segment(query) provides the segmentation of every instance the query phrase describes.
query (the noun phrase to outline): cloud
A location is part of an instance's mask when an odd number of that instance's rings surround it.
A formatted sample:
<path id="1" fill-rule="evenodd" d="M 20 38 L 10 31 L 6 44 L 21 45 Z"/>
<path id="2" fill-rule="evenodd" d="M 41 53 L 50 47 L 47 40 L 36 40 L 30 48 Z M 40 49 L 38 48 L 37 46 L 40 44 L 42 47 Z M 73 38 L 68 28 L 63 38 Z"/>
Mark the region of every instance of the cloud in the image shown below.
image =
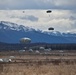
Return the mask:
<path id="1" fill-rule="evenodd" d="M 0 0 L 0 9 L 18 9 L 16 10 L 21 9 L 63 9 L 76 10 L 76 0 Z"/>
<path id="2" fill-rule="evenodd" d="M 38 21 L 38 18 L 32 15 L 28 15 L 30 16 L 27 16 L 19 17 L 24 20 L 29 20 L 35 22 L 33 21 Z"/>
<path id="3" fill-rule="evenodd" d="M 72 20 L 76 20 L 76 17 L 72 16 L 70 16 L 69 19 Z"/>
<path id="4" fill-rule="evenodd" d="M 33 22 L 38 21 L 38 18 L 32 15 L 27 15 L 23 16 L 12 16 L 9 18 L 18 18 L 22 20 L 28 20 Z"/>
<path id="5" fill-rule="evenodd" d="M 52 9 L 52 13 L 46 13 L 46 10 L 0 10 L 0 21 L 8 21 L 19 24 L 20 25 L 22 25 L 30 27 L 37 29 L 43 30 L 44 31 L 48 31 L 49 26 L 50 27 L 55 27 L 53 28 L 57 31 L 63 32 L 72 31 L 76 30 L 76 13 L 71 11 L 74 11 L 72 10 L 58 10 Z M 25 13 L 22 12 L 25 11 Z"/>
<path id="6" fill-rule="evenodd" d="M 75 9 L 76 7 L 76 0 L 55 0 L 55 4 L 58 8 L 65 9 Z"/>
<path id="7" fill-rule="evenodd" d="M 75 19 L 72 23 L 71 21 L 71 27 L 72 29 L 76 29 L 76 21 Z"/>

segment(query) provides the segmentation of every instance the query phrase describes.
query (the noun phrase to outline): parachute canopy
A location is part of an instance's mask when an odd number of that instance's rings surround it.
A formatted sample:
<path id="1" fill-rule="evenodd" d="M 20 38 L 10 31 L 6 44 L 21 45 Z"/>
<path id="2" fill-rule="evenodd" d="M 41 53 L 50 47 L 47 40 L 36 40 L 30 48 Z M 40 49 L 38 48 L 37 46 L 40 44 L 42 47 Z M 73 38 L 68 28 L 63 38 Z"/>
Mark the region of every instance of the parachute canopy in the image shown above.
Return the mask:
<path id="1" fill-rule="evenodd" d="M 52 27 L 48 28 L 48 30 L 55 30 L 53 29 L 55 28 Z"/>
<path id="2" fill-rule="evenodd" d="M 27 44 L 31 42 L 31 39 L 29 38 L 21 38 L 20 41 L 20 43 L 25 44 Z"/>
<path id="3" fill-rule="evenodd" d="M 22 12 L 25 13 L 25 11 Z"/>
<path id="4" fill-rule="evenodd" d="M 49 13 L 53 12 L 50 10 L 45 11 L 48 13 Z"/>

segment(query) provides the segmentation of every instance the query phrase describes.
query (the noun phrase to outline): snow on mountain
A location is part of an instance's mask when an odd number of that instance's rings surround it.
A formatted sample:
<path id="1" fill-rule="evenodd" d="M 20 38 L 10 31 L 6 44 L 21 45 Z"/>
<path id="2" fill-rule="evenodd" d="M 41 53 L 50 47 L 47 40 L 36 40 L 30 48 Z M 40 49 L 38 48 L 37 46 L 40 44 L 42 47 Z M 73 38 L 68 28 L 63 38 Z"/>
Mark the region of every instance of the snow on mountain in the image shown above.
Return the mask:
<path id="1" fill-rule="evenodd" d="M 58 31 L 49 31 L 51 32 L 44 31 L 43 33 L 50 35 L 57 36 L 63 36 L 63 34 Z"/>
<path id="2" fill-rule="evenodd" d="M 26 31 L 30 31 L 34 30 L 34 29 L 27 27 L 26 27 L 22 25 L 18 25 L 14 23 L 3 21 L 1 21 L 0 24 L 0 29 L 13 30 L 19 31 L 22 30 Z"/>
<path id="3" fill-rule="evenodd" d="M 32 28 L 26 27 L 22 25 L 18 25 L 14 23 L 3 21 L 1 21 L 0 24 L 0 40 L 1 42 L 12 43 L 19 43 L 20 38 L 27 37 L 31 39 L 32 41 L 32 43 L 37 42 L 53 43 L 76 43 L 76 34 L 65 33 L 61 33 L 57 31 L 45 32 L 40 31 L 42 30 L 36 30 Z"/>

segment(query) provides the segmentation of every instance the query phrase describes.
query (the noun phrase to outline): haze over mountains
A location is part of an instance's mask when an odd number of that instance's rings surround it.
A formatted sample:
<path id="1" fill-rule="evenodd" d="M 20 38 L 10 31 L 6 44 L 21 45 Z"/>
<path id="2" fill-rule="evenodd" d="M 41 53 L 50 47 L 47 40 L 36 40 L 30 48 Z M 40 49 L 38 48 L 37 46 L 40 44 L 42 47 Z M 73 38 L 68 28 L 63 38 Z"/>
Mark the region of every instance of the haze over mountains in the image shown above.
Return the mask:
<path id="1" fill-rule="evenodd" d="M 27 37 L 31 39 L 32 41 L 30 42 L 35 43 L 76 43 L 76 34 L 74 33 L 61 33 L 57 31 L 47 32 L 43 32 L 39 30 L 36 30 L 32 28 L 26 27 L 24 25 L 20 25 L 13 23 L 4 21 L 0 21 L 0 42 L 13 43 L 19 43 L 19 40 L 24 37 Z"/>

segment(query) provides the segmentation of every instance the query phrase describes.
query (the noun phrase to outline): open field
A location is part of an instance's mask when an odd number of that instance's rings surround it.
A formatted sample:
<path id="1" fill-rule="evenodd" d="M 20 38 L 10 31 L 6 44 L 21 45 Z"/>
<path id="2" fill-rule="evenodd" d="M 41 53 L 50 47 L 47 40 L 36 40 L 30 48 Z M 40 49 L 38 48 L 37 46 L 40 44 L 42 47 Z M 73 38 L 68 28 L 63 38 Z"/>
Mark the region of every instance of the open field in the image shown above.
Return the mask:
<path id="1" fill-rule="evenodd" d="M 76 64 L 71 65 L 73 64 L 67 65 L 63 63 L 58 65 L 48 64 L 44 65 L 36 64 L 38 65 L 34 64 L 33 65 L 27 64 L 27 65 L 22 63 L 18 64 L 14 64 L 16 63 L 12 64 L 6 64 L 0 65 L 0 69 L 1 67 L 0 71 L 0 75 L 76 75 Z"/>
<path id="2" fill-rule="evenodd" d="M 7 52 L 3 53 L 5 52 L 0 52 L 0 58 L 10 58 L 10 56 L 14 56 L 16 58 L 12 58 L 12 61 L 10 62 L 0 62 L 0 75 L 76 75 L 76 52 L 66 52 L 62 53 L 54 52 L 50 52 L 49 54 L 45 54 L 41 53 L 42 54 L 29 53 L 25 53 L 11 52 Z"/>

